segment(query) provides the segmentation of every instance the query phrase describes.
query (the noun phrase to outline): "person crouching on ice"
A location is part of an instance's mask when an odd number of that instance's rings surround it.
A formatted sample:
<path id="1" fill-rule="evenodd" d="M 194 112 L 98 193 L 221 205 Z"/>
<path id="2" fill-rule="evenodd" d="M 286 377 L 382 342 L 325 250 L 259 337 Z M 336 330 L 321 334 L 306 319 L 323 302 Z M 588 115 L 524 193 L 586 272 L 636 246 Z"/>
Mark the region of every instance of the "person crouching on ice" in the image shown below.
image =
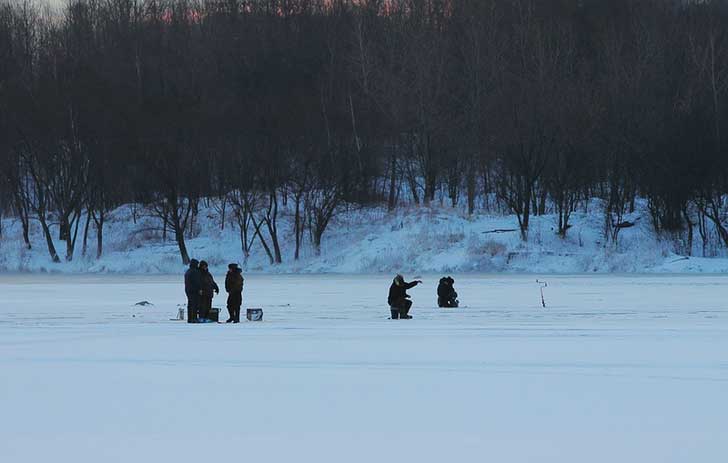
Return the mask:
<path id="1" fill-rule="evenodd" d="M 412 317 L 408 313 L 412 305 L 412 301 L 408 299 L 411 297 L 405 291 L 423 282 L 418 280 L 409 283 L 405 282 L 403 276 L 399 274 L 394 279 L 389 291 L 388 302 L 390 307 L 392 319 L 411 319 Z"/>
<path id="2" fill-rule="evenodd" d="M 240 323 L 240 311 L 242 303 L 242 293 L 244 282 L 242 275 L 242 269 L 236 264 L 229 264 L 225 282 L 225 288 L 228 293 L 227 307 L 230 316 L 226 323 Z"/>
<path id="3" fill-rule="evenodd" d="M 437 291 L 438 299 L 438 307 L 445 308 L 454 308 L 458 307 L 459 303 L 457 299 L 457 293 L 454 289 L 454 279 L 449 276 L 440 279 Z"/>

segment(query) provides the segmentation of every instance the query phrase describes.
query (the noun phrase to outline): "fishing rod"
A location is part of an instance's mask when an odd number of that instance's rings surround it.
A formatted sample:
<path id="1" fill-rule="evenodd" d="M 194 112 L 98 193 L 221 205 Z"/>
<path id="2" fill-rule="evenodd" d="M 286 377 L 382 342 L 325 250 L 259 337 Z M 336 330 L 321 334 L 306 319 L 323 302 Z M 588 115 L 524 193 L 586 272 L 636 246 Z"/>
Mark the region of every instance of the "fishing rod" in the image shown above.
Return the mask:
<path id="1" fill-rule="evenodd" d="M 543 309 L 544 308 L 546 308 L 543 289 L 547 287 L 549 287 L 548 286 L 547 282 L 539 280 L 536 280 L 537 284 L 539 284 L 540 288 L 541 300 Z"/>

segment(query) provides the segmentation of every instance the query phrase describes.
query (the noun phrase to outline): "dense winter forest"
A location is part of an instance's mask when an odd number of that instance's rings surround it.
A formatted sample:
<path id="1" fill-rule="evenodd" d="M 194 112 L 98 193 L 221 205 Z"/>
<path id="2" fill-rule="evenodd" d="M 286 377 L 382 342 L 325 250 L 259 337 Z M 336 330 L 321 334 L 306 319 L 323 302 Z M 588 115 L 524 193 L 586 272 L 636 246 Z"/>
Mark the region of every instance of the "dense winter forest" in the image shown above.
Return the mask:
<path id="1" fill-rule="evenodd" d="M 295 259 L 305 235 L 316 250 L 333 217 L 344 208 L 381 205 L 393 210 L 403 204 L 426 204 L 442 198 L 469 213 L 510 212 L 517 216 L 523 241 L 529 239 L 529 218 L 546 213 L 558 216 L 558 234 L 569 234 L 571 213 L 601 198 L 605 238 L 615 242 L 636 199 L 646 199 L 655 233 L 690 241 L 713 237 L 728 247 L 728 1 L 647 0 L 192 0 L 73 0 L 57 10 L 27 2 L 0 0 L 0 213 L 20 221 L 27 246 L 29 223 L 40 223 L 52 260 L 73 259 L 78 237 L 96 241 L 96 254 L 102 255 L 105 217 L 116 207 L 129 203 L 140 214 L 154 215 L 188 262 L 185 237 L 203 199 L 237 221 L 244 253 L 257 239 L 273 261 L 281 262 L 279 212 L 282 206 L 294 211 Z M 65 253 L 54 248 L 56 236 L 66 243 Z"/>

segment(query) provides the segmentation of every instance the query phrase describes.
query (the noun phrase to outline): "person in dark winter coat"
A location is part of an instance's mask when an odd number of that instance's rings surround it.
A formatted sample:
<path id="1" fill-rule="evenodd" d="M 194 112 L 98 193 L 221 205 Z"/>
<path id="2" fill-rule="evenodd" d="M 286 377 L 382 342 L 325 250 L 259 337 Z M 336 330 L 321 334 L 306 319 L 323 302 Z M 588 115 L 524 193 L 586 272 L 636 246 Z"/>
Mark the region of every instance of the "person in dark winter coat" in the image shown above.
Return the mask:
<path id="1" fill-rule="evenodd" d="M 411 319 L 412 317 L 408 313 L 412 305 L 412 301 L 408 299 L 411 297 L 406 293 L 407 290 L 416 286 L 423 281 L 417 280 L 409 283 L 405 282 L 403 276 L 398 274 L 394 279 L 392 284 L 389 289 L 388 302 L 391 312 L 391 319 Z"/>
<path id="2" fill-rule="evenodd" d="M 209 270 L 207 262 L 201 261 L 199 265 L 199 268 L 201 276 L 201 288 L 199 293 L 201 298 L 200 305 L 200 319 L 207 319 L 212 306 L 213 292 L 217 294 L 219 293 L 219 288 Z"/>
<path id="3" fill-rule="evenodd" d="M 438 300 L 438 307 L 445 308 L 456 308 L 459 304 L 457 292 L 454 289 L 454 279 L 449 276 L 440 279 L 437 290 Z"/>
<path id="4" fill-rule="evenodd" d="M 189 268 L 185 273 L 184 277 L 185 283 L 185 292 L 188 300 L 187 311 L 187 317 L 188 323 L 193 323 L 197 322 L 197 314 L 199 309 L 201 284 L 201 274 L 199 270 L 199 264 L 196 259 L 192 259 L 189 264 Z"/>
<path id="5" fill-rule="evenodd" d="M 242 275 L 242 269 L 236 264 L 229 264 L 225 282 L 225 288 L 228 293 L 227 307 L 230 316 L 226 323 L 240 323 L 240 311 L 242 303 L 242 292 L 244 283 L 244 279 Z"/>

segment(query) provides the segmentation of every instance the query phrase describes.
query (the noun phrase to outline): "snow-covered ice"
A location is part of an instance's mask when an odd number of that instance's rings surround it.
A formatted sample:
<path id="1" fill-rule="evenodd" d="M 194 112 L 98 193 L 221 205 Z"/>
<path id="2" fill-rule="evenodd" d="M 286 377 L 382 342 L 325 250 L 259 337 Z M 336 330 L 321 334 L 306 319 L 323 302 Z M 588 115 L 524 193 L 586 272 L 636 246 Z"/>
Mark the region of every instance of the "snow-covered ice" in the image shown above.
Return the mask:
<path id="1" fill-rule="evenodd" d="M 170 320 L 183 300 L 181 276 L 5 275 L 0 276 L 0 462 L 362 461 L 637 462 L 723 462 L 728 449 L 728 310 L 726 306 L 728 276 L 545 276 L 547 309 L 542 309 L 535 276 L 454 275 L 464 308 L 443 310 L 434 307 L 437 275 L 423 275 L 424 285 L 412 290 L 414 321 L 387 321 L 386 294 L 389 276 L 309 275 L 248 275 L 244 307 L 264 307 L 263 323 L 190 325 Z M 154 306 L 134 306 L 145 299 Z M 214 305 L 225 306 L 221 295 Z"/>

